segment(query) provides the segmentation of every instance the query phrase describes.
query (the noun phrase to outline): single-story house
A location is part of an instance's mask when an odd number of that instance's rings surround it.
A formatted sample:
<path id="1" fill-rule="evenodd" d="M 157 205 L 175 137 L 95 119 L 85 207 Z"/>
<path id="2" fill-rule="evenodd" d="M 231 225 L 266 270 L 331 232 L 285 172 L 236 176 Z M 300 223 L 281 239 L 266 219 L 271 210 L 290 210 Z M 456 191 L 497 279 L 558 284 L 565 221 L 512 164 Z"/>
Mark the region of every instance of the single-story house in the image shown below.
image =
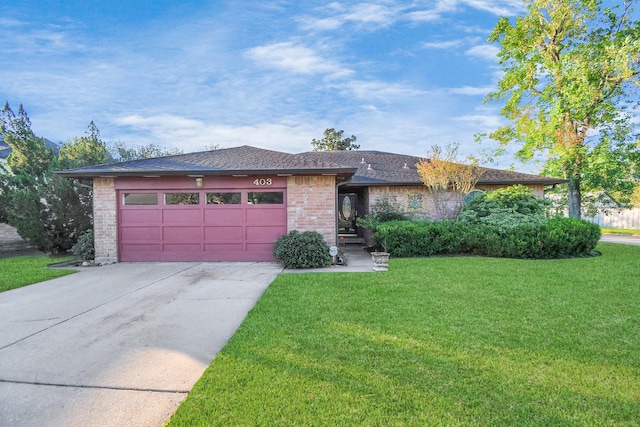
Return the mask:
<path id="1" fill-rule="evenodd" d="M 93 180 L 96 261 L 271 261 L 274 240 L 292 230 L 320 232 L 330 246 L 337 244 L 339 237 L 360 238 L 363 232 L 354 226 L 356 217 L 365 215 L 378 198 L 391 194 L 407 209 L 429 217 L 434 207 L 427 189 L 422 183 L 416 169 L 419 158 L 405 155 L 375 151 L 323 151 L 292 154 L 247 146 L 147 159 L 66 170 L 57 174 L 64 177 Z M 528 185 L 538 196 L 543 197 L 545 187 L 563 182 L 557 179 L 509 171 L 481 168 L 483 172 L 476 188 L 480 190 L 491 190 L 515 184 Z"/>

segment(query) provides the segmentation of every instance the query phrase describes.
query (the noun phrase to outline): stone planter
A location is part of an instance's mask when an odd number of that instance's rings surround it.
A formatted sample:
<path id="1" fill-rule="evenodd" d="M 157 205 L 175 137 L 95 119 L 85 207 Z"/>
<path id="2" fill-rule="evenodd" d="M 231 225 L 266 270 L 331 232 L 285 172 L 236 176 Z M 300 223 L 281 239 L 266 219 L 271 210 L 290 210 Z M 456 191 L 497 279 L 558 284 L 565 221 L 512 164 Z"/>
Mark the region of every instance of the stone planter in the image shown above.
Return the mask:
<path id="1" fill-rule="evenodd" d="M 388 271 L 388 262 L 390 254 L 386 252 L 373 252 L 371 253 L 373 264 L 373 271 Z"/>

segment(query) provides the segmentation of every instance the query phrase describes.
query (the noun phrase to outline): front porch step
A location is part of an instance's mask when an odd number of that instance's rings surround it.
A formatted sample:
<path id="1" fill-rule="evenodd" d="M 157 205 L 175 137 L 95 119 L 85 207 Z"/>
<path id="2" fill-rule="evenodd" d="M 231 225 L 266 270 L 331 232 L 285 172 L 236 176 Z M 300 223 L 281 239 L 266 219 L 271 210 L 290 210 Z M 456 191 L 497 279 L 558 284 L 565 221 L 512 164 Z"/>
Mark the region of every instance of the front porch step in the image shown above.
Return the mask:
<path id="1" fill-rule="evenodd" d="M 364 244 L 366 240 L 362 237 L 361 237 L 339 236 L 339 239 L 340 243 L 349 244 Z"/>

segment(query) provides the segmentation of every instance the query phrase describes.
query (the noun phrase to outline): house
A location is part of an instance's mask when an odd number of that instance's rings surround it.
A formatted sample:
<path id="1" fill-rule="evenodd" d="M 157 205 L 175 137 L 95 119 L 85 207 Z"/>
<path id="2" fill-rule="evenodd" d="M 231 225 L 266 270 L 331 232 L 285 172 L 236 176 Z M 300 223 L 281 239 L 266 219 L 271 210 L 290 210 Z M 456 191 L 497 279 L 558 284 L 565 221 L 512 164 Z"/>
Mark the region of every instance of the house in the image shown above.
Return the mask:
<path id="1" fill-rule="evenodd" d="M 360 230 L 353 226 L 355 217 L 365 215 L 376 200 L 386 194 L 395 194 L 408 210 L 421 211 L 426 218 L 433 208 L 428 191 L 421 181 L 416 169 L 417 157 L 374 151 L 313 152 L 292 154 L 246 146 L 73 169 L 59 172 L 59 176 L 94 180 L 94 221 L 96 261 L 271 261 L 274 240 L 292 230 L 318 231 L 330 246 L 338 243 L 338 218 L 342 219 L 340 233 L 349 236 L 359 236 Z M 490 190 L 514 184 L 526 184 L 539 196 L 543 196 L 545 186 L 557 184 L 563 180 L 515 172 L 484 168 L 477 189 Z"/>

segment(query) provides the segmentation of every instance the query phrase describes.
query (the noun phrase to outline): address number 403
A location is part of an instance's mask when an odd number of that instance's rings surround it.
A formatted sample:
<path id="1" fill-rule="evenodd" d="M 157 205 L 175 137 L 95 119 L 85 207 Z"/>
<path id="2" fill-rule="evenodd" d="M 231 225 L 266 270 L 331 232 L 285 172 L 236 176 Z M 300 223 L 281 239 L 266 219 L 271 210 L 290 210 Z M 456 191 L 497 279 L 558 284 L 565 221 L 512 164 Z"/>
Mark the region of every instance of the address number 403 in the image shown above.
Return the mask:
<path id="1" fill-rule="evenodd" d="M 257 186 L 268 186 L 272 185 L 272 179 L 270 178 L 258 178 L 253 181 L 253 184 Z"/>

